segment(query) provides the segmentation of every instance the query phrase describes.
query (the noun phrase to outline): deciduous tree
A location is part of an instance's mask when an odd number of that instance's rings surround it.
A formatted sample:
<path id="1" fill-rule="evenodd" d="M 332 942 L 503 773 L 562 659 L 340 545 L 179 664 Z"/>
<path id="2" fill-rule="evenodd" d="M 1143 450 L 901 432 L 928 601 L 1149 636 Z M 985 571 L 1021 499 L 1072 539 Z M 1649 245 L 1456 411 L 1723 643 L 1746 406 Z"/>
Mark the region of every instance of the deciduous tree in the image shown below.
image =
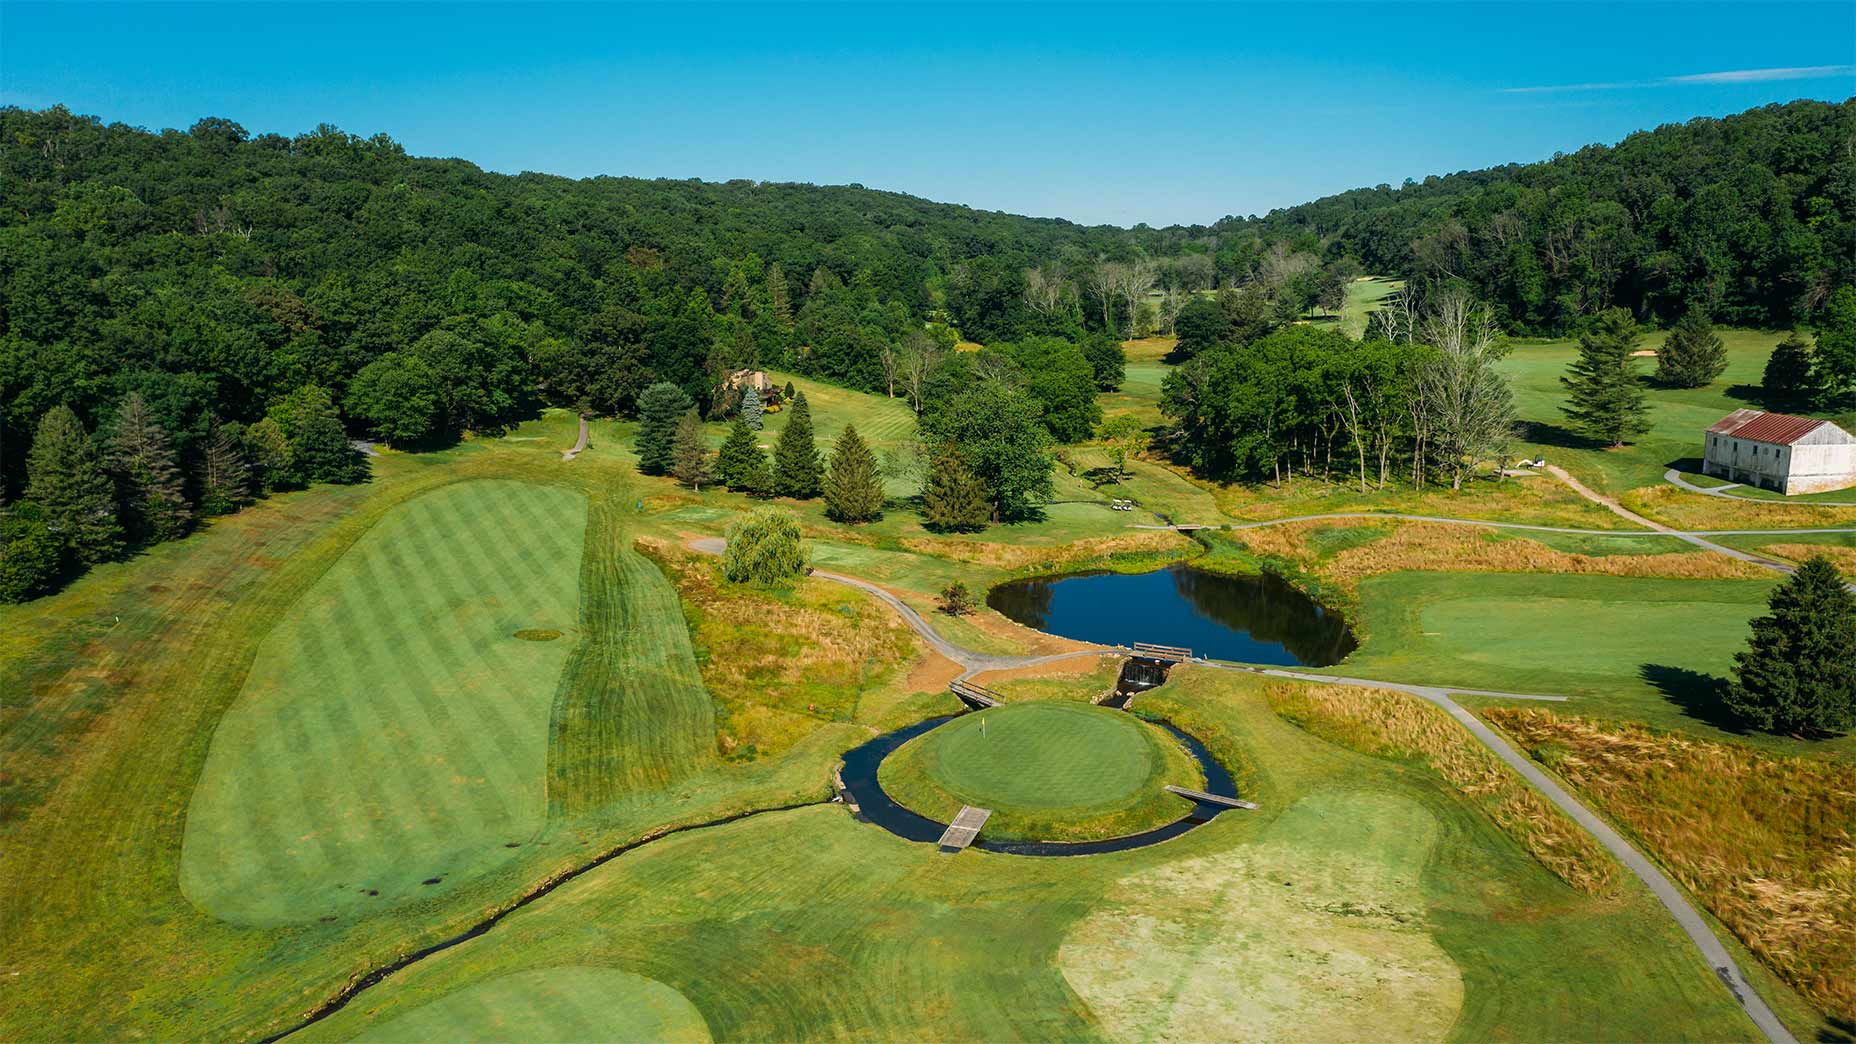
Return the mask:
<path id="1" fill-rule="evenodd" d="M 761 507 L 735 519 L 727 528 L 723 567 L 725 576 L 729 581 L 763 587 L 785 586 L 804 574 L 806 567 L 806 554 L 796 518 L 788 512 L 769 507 Z"/>
<path id="2" fill-rule="evenodd" d="M 50 591 L 62 571 L 66 550 L 65 542 L 47 524 L 43 508 L 31 500 L 0 507 L 0 602 L 19 602 Z"/>
<path id="3" fill-rule="evenodd" d="M 1812 370 L 1811 345 L 1794 330 L 1775 347 L 1764 368 L 1762 379 L 1762 394 L 1768 404 L 1792 408 L 1807 406 L 1815 400 L 1821 389 Z"/>

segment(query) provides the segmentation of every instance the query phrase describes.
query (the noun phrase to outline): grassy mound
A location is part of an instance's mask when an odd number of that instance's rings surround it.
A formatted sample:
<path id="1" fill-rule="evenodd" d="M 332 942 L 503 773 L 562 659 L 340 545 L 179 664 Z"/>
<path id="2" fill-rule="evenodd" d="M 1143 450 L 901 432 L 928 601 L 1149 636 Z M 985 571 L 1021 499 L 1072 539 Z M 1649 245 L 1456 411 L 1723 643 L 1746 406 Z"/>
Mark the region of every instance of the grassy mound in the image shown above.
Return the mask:
<path id="1" fill-rule="evenodd" d="M 878 781 L 895 800 L 922 815 L 946 822 L 965 804 L 993 810 L 983 836 L 1000 839 L 1077 840 L 1122 836 L 1171 822 L 1190 809 L 1189 802 L 1162 789 L 1168 783 L 1197 788 L 1204 779 L 1196 763 L 1168 734 L 1124 712 L 1063 702 L 1010 704 L 960 718 L 911 741 L 884 761 Z"/>
<path id="2" fill-rule="evenodd" d="M 586 499 L 574 491 L 507 481 L 471 481 L 441 487 L 388 511 L 309 589 L 260 645 L 237 702 L 217 729 L 187 817 L 180 885 L 191 900 L 220 918 L 245 923 L 289 923 L 433 895 L 504 860 L 507 844 L 525 841 L 543 825 L 550 714 L 557 682 L 575 643 L 520 641 L 513 633 L 526 627 L 567 630 L 576 625 Z"/>
<path id="3" fill-rule="evenodd" d="M 617 969 L 598 967 L 554 967 L 501 976 L 453 993 L 372 1027 L 354 1039 L 358 1042 L 443 1041 L 459 1042 L 504 1041 L 516 1038 L 539 1040 L 648 1040 L 679 1044 L 703 1044 L 712 1038 L 701 1015 L 678 991 L 657 981 Z"/>

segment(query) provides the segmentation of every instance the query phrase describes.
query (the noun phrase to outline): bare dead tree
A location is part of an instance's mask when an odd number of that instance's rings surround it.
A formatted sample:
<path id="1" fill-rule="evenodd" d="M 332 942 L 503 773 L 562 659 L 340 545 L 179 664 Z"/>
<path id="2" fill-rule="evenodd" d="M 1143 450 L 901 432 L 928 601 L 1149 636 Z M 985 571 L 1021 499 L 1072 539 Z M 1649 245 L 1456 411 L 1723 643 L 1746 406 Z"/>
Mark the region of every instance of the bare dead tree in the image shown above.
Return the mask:
<path id="1" fill-rule="evenodd" d="M 1509 385 L 1494 366 L 1507 352 L 1490 313 L 1460 292 L 1446 292 L 1432 299 L 1421 324 L 1422 338 L 1438 350 L 1417 372 L 1416 381 L 1427 410 L 1427 430 L 1438 460 L 1450 472 L 1453 489 L 1460 489 L 1477 466 L 1497 452 L 1512 437 L 1515 426 L 1514 407 Z"/>
<path id="2" fill-rule="evenodd" d="M 1105 329 L 1115 329 L 1113 321 L 1113 304 L 1122 281 L 1122 270 L 1126 267 L 1118 263 L 1105 261 L 1096 263 L 1088 272 L 1086 278 L 1090 287 L 1102 301 L 1103 323 Z"/>
<path id="3" fill-rule="evenodd" d="M 888 398 L 894 398 L 896 393 L 896 384 L 902 369 L 903 362 L 901 350 L 894 344 L 885 341 L 879 352 L 879 360 L 885 379 Z"/>
<path id="4" fill-rule="evenodd" d="M 923 407 L 927 380 L 938 364 L 943 353 L 939 346 L 927 335 L 919 331 L 911 331 L 904 340 L 901 352 L 900 368 L 906 396 L 912 409 L 919 415 Z"/>
<path id="5" fill-rule="evenodd" d="M 1135 332 L 1140 305 L 1144 303 L 1147 295 L 1156 285 L 1158 278 L 1158 268 L 1151 260 L 1143 259 L 1130 264 L 1118 266 L 1115 290 L 1126 304 L 1129 316 L 1130 335 Z"/>
<path id="6" fill-rule="evenodd" d="M 1070 284 L 1056 266 L 1044 266 L 1026 269 L 1024 297 L 1027 304 L 1034 311 L 1047 315 L 1056 315 L 1064 310 L 1072 290 Z"/>

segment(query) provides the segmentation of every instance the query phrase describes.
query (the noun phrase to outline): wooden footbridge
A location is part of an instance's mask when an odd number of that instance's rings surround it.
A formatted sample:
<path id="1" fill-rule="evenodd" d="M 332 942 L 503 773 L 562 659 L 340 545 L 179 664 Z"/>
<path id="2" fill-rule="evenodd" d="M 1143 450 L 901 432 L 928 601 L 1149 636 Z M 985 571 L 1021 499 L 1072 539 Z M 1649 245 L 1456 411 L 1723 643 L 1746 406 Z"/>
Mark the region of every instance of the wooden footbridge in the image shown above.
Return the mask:
<path id="1" fill-rule="evenodd" d="M 1004 702 L 998 693 L 978 685 L 964 680 L 958 679 L 949 684 L 949 691 L 972 706 L 981 709 L 998 706 Z"/>
<path id="2" fill-rule="evenodd" d="M 983 825 L 991 814 L 990 810 L 963 805 L 960 811 L 946 829 L 939 841 L 940 850 L 951 852 L 958 852 L 972 843 Z"/>
<path id="3" fill-rule="evenodd" d="M 1257 804 L 1232 797 L 1223 796 L 1167 784 L 1163 789 L 1195 801 L 1232 807 L 1254 810 L 1258 808 Z"/>
<path id="4" fill-rule="evenodd" d="M 1172 663 L 1187 663 L 1193 658 L 1191 648 L 1160 645 L 1151 643 L 1135 642 L 1131 647 L 1134 657 Z"/>

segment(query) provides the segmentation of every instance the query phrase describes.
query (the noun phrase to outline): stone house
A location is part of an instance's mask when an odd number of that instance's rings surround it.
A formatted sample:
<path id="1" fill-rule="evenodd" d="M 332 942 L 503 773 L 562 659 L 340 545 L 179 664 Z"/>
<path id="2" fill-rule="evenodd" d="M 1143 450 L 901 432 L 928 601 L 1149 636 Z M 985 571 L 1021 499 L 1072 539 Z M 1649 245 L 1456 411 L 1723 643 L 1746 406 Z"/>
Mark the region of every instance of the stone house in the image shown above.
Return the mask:
<path id="1" fill-rule="evenodd" d="M 1706 434 L 1703 474 L 1781 492 L 1787 495 L 1830 491 L 1856 486 L 1856 437 L 1826 420 L 1745 409 L 1737 410 L 1709 428 Z"/>

